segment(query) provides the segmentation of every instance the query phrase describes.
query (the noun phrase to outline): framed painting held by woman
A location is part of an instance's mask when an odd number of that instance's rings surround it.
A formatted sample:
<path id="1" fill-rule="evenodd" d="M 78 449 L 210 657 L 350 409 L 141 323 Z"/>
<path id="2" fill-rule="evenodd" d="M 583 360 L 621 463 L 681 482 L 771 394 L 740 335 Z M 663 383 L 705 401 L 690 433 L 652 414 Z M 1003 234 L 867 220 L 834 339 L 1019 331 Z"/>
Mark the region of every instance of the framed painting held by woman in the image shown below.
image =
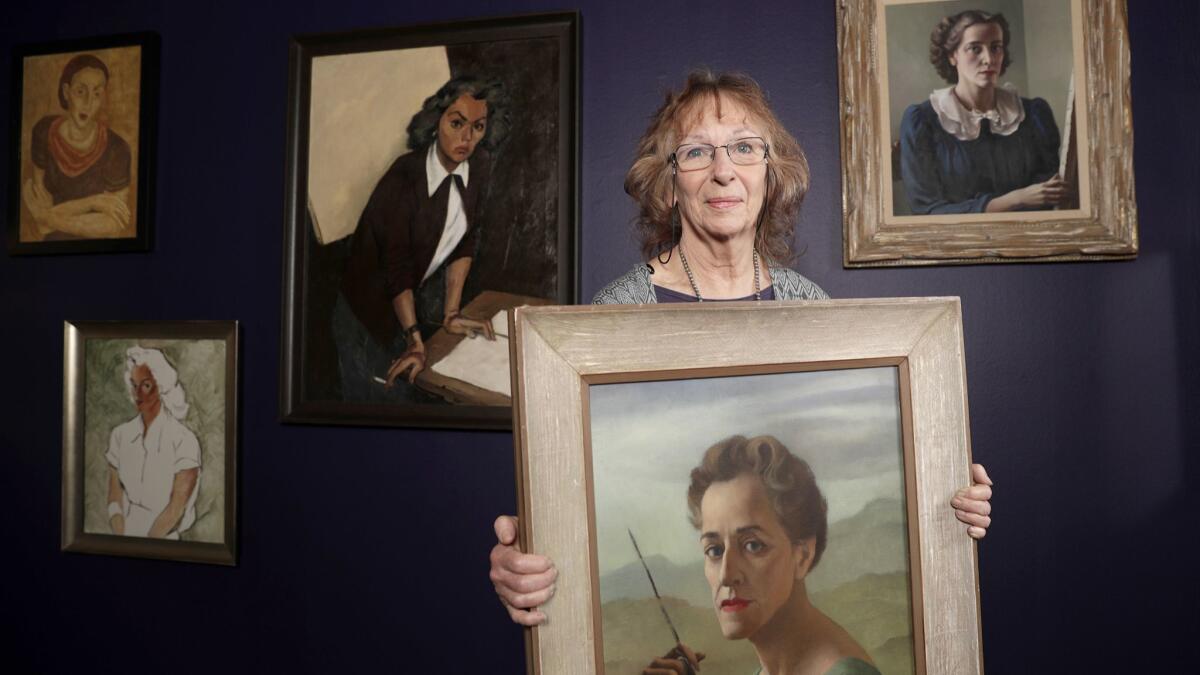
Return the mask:
<path id="1" fill-rule="evenodd" d="M 843 175 L 844 263 L 847 267 L 1078 260 L 1116 260 L 1136 257 L 1138 247 L 1125 0 L 839 0 L 838 23 Z"/>
<path id="2" fill-rule="evenodd" d="M 155 33 L 142 33 L 19 46 L 15 51 L 13 63 L 12 154 L 7 250 L 13 254 L 81 253 L 149 250 L 152 244 L 154 179 L 160 40 Z"/>
<path id="3" fill-rule="evenodd" d="M 521 308 L 514 314 L 515 434 L 522 548 L 554 559 L 561 585 L 545 607 L 554 620 L 529 632 L 530 672 L 611 675 L 678 671 L 683 662 L 702 666 L 700 672 L 751 673 L 789 663 L 787 673 L 983 673 L 975 548 L 944 504 L 969 475 L 970 451 L 960 305 L 955 297 L 684 305 Z M 654 347 L 664 325 L 673 326 L 671 350 Z"/>
<path id="4" fill-rule="evenodd" d="M 559 13 L 297 37 L 293 40 L 287 180 L 280 413 L 286 422 L 443 427 L 508 428 L 511 423 L 510 375 L 504 311 L 519 305 L 575 302 L 576 280 L 577 14 Z"/>

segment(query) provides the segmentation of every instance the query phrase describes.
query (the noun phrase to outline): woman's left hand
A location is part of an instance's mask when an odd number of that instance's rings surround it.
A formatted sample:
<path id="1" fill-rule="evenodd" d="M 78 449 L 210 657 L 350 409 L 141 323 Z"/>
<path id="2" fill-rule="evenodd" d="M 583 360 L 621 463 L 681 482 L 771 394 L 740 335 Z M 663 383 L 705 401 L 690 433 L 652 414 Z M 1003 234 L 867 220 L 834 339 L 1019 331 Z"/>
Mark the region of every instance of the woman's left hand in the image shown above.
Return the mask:
<path id="1" fill-rule="evenodd" d="M 990 500 L 992 496 L 992 482 L 982 464 L 972 464 L 971 468 L 973 484 L 957 491 L 951 500 L 951 504 L 955 511 L 955 516 L 962 522 L 968 525 L 967 532 L 969 536 L 975 539 L 983 539 L 991 522 L 991 509 Z"/>
<path id="2" fill-rule="evenodd" d="M 488 341 L 495 341 L 495 335 L 491 323 L 466 317 L 461 314 L 453 314 L 444 324 L 444 328 L 448 333 L 473 337 L 477 335 L 483 335 Z"/>

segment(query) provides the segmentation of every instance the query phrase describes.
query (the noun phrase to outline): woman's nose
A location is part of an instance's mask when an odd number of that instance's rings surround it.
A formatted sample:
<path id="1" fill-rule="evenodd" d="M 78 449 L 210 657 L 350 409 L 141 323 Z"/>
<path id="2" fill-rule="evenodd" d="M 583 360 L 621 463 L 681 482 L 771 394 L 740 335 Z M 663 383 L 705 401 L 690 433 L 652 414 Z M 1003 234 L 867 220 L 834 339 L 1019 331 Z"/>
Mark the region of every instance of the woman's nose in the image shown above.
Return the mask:
<path id="1" fill-rule="evenodd" d="M 712 168 L 714 179 L 723 184 L 732 180 L 734 176 L 733 163 L 728 153 L 727 148 L 715 148 L 714 153 Z"/>
<path id="2" fill-rule="evenodd" d="M 727 553 L 722 559 L 720 573 L 720 582 L 722 586 L 731 587 L 738 585 L 741 581 L 740 564 L 735 555 L 731 555 Z"/>

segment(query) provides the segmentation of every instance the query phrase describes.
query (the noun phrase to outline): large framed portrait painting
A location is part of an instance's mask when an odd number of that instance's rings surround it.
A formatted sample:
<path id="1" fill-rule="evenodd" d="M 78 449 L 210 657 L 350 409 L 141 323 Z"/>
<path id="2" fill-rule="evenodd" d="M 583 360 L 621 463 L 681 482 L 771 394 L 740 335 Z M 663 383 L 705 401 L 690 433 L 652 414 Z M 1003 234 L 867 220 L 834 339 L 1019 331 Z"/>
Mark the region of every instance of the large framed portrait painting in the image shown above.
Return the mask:
<path id="1" fill-rule="evenodd" d="M 1137 254 L 1137 221 L 1132 162 L 1132 135 L 1125 0 L 852 0 L 838 5 L 842 109 L 844 225 L 844 262 L 848 266 L 1129 259 Z"/>
<path id="2" fill-rule="evenodd" d="M 152 245 L 154 168 L 160 40 L 156 34 L 142 33 L 19 46 L 14 50 L 13 69 L 11 182 L 9 186 L 8 249 L 11 254 L 83 253 L 148 250 Z"/>
<path id="3" fill-rule="evenodd" d="M 282 418 L 288 422 L 506 429 L 511 423 L 510 367 L 505 312 L 515 306 L 574 302 L 575 290 L 577 59 L 578 15 L 561 13 L 295 37 L 292 48 L 281 385 Z"/>
<path id="4" fill-rule="evenodd" d="M 64 324 L 64 396 L 62 550 L 232 565 L 236 562 L 237 376 L 237 323 L 230 321 L 163 322 L 115 322 L 77 321 Z"/>
<path id="5" fill-rule="evenodd" d="M 958 485 L 967 483 L 970 462 L 959 306 L 956 299 L 896 299 L 666 308 L 529 308 L 518 310 L 513 327 L 518 371 L 517 428 L 523 545 L 555 560 L 564 583 L 545 609 L 552 621 L 534 630 L 528 652 L 533 672 L 620 675 L 676 671 L 685 660 L 706 673 L 753 673 L 769 667 L 768 654 L 808 667 L 802 672 L 960 674 L 982 672 L 974 545 L 957 524 L 947 502 Z M 672 350 L 654 347 L 664 325 L 673 326 Z"/>

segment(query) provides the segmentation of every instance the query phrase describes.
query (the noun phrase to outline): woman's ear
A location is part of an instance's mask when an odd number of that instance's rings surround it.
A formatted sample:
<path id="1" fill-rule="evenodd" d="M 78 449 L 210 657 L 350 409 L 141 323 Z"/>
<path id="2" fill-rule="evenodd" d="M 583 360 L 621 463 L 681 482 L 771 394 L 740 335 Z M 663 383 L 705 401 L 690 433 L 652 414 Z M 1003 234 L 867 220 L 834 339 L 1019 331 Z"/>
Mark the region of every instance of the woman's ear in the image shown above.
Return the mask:
<path id="1" fill-rule="evenodd" d="M 793 545 L 793 549 L 795 565 L 795 581 L 803 581 L 811 569 L 813 561 L 815 557 L 815 548 L 816 544 L 815 537 L 809 537 L 799 541 Z"/>

